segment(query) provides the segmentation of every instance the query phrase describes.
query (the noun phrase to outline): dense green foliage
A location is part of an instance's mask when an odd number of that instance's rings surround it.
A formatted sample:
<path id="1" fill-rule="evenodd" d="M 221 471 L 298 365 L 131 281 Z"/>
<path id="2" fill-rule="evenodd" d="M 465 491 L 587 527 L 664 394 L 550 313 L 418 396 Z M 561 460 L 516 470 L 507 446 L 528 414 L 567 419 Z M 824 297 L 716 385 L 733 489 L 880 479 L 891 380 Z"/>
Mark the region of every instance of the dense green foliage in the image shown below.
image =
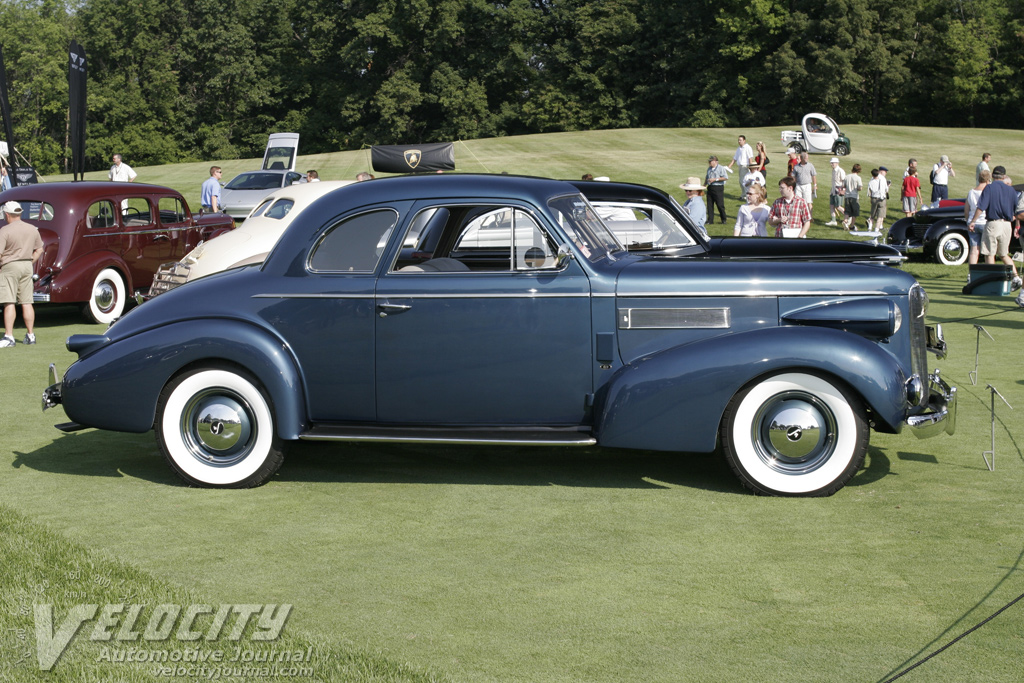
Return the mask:
<path id="1" fill-rule="evenodd" d="M 304 154 L 357 148 L 372 144 L 426 142 L 517 134 L 627 127 L 699 127 L 783 125 L 812 110 L 828 112 L 843 124 L 860 123 L 1014 128 L 1024 113 L 1024 5 L 1023 0 L 749 0 L 659 0 L 331 0 L 147 0 L 5 0 L 0 7 L 0 42 L 8 69 L 17 147 L 43 173 L 65 167 L 67 99 L 66 47 L 74 36 L 89 54 L 88 168 L 103 168 L 116 150 L 133 166 L 258 155 L 270 130 L 300 131 Z"/>

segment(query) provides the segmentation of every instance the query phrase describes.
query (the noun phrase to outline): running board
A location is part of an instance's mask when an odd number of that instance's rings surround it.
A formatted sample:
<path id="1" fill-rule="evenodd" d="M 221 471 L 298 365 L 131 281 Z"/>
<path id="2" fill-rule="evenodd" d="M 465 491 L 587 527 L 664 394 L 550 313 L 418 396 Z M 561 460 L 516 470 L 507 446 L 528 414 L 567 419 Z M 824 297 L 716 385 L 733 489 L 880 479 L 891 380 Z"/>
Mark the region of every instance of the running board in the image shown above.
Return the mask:
<path id="1" fill-rule="evenodd" d="M 596 444 L 596 439 L 587 433 L 572 429 L 551 429 L 535 428 L 529 429 L 499 428 L 405 427 L 317 426 L 299 435 L 300 440 L 317 441 L 343 441 L 409 443 L 434 443 L 480 445 L 575 446 L 588 446 Z"/>

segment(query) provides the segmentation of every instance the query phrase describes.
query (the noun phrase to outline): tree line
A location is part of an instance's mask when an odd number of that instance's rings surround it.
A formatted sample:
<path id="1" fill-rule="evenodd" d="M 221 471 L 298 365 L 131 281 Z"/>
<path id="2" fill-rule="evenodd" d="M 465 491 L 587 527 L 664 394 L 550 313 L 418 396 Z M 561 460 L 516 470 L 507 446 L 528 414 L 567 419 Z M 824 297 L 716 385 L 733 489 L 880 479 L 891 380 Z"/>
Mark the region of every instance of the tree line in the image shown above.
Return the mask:
<path id="1" fill-rule="evenodd" d="M 103 169 L 117 150 L 132 166 L 259 156 L 270 131 L 300 132 L 302 154 L 354 149 L 373 144 L 407 144 L 519 134 L 629 127 L 710 127 L 792 125 L 809 110 L 826 112 L 842 123 L 1017 128 L 1024 113 L 1024 0 L 506 0 L 4 0 L 0 7 L 0 43 L 6 64 L 17 147 L 41 173 L 64 172 L 68 155 L 67 47 L 75 37 L 88 53 L 87 169 Z"/>

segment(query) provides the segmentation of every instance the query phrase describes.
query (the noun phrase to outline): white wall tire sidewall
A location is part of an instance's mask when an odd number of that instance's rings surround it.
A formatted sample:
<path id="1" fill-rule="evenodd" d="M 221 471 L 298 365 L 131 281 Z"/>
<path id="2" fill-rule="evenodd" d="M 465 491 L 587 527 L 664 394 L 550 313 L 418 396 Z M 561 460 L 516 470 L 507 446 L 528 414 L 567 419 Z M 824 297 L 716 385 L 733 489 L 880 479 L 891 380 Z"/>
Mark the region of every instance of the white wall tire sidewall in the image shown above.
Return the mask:
<path id="1" fill-rule="evenodd" d="M 124 279 L 119 272 L 111 268 L 105 268 L 97 275 L 89 292 L 88 306 L 90 314 L 97 323 L 108 324 L 120 316 L 124 311 L 126 304 L 126 287 Z M 109 311 L 103 311 L 96 305 L 94 293 L 97 285 L 106 280 L 112 283 L 117 298 L 115 307 Z"/>
<path id="2" fill-rule="evenodd" d="M 271 453 L 274 441 L 274 423 L 269 404 L 261 392 L 247 380 L 235 373 L 225 370 L 212 369 L 201 371 L 189 376 L 176 386 L 168 397 L 161 415 L 161 432 L 165 451 L 181 471 L 196 481 L 213 486 L 230 486 L 239 484 L 250 477 L 265 464 Z M 220 467 L 204 463 L 195 457 L 182 438 L 180 423 L 182 414 L 192 397 L 211 387 L 222 387 L 242 396 L 253 412 L 253 426 L 257 430 L 256 441 L 247 457 L 233 465 Z"/>
<path id="3" fill-rule="evenodd" d="M 834 385 L 819 377 L 800 373 L 786 373 L 769 378 L 756 385 L 743 397 L 735 412 L 730 434 L 738 463 L 749 477 L 764 487 L 785 494 L 799 494 L 810 493 L 828 487 L 843 475 L 857 452 L 857 420 L 853 409 L 845 397 Z M 836 421 L 837 438 L 834 452 L 827 462 L 811 472 L 799 475 L 786 474 L 770 468 L 761 460 L 752 443 L 751 430 L 758 409 L 773 396 L 787 391 L 800 391 L 812 393 L 831 410 Z"/>
<path id="4" fill-rule="evenodd" d="M 940 264 L 954 266 L 966 263 L 969 253 L 970 246 L 968 240 L 958 233 L 946 233 L 941 236 L 936 248 L 936 259 Z M 962 245 L 962 258 L 955 262 L 948 259 L 943 256 L 943 244 L 950 240 L 957 240 Z"/>

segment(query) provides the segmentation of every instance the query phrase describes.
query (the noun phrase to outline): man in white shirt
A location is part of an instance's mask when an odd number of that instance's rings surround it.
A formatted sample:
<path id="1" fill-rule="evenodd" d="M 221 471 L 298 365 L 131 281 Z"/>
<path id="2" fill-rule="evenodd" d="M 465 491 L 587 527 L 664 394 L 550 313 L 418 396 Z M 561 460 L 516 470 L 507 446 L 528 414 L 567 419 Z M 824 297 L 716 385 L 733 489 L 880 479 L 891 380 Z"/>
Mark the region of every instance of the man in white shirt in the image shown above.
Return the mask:
<path id="1" fill-rule="evenodd" d="M 868 189 L 871 205 L 871 211 L 868 222 L 868 231 L 875 230 L 880 232 L 883 228 L 886 213 L 890 181 L 887 180 L 887 167 L 879 166 L 878 172 L 868 184 Z"/>
<path id="2" fill-rule="evenodd" d="M 734 164 L 738 164 L 740 169 L 746 169 L 749 165 L 755 155 L 752 147 L 747 143 L 744 135 L 738 135 L 738 146 L 734 155 L 728 166 L 730 170 Z"/>
<path id="3" fill-rule="evenodd" d="M 955 172 L 947 155 L 942 155 L 939 162 L 933 166 L 930 176 L 932 187 L 931 197 L 930 201 L 935 202 L 939 200 L 948 199 L 948 180 L 950 176 L 955 177 Z"/>
<path id="4" fill-rule="evenodd" d="M 112 158 L 113 164 L 110 169 L 108 176 L 111 181 L 118 182 L 134 182 L 138 174 L 127 164 L 122 163 L 122 158 L 120 154 L 114 154 Z"/>

